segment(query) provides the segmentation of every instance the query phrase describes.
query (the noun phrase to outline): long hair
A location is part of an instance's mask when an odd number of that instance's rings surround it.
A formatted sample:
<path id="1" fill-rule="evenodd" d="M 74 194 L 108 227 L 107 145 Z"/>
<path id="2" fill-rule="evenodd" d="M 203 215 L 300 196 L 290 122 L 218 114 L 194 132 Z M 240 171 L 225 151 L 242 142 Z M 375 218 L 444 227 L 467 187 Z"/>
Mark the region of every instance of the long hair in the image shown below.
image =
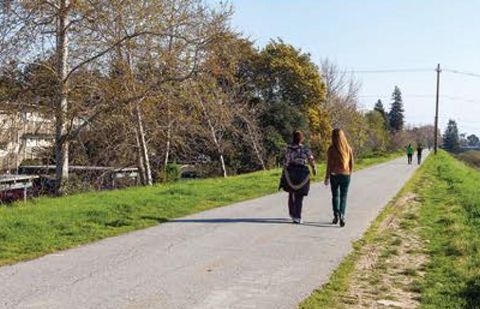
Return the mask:
<path id="1" fill-rule="evenodd" d="M 332 145 L 334 149 L 339 155 L 341 162 L 342 166 L 346 169 L 348 169 L 349 165 L 351 152 L 351 148 L 342 129 L 336 129 L 332 130 Z"/>

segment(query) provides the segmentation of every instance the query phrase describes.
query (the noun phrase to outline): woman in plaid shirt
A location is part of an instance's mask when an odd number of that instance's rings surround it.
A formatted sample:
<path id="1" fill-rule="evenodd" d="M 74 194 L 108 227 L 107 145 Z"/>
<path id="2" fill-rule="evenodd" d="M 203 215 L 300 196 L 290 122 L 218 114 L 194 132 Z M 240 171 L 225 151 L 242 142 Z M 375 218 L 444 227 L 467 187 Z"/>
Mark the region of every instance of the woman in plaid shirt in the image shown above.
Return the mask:
<path id="1" fill-rule="evenodd" d="M 301 215 L 304 197 L 308 195 L 310 187 L 310 171 L 307 165 L 312 166 L 313 174 L 316 175 L 316 168 L 313 154 L 309 148 L 303 145 L 304 137 L 303 133 L 300 131 L 295 131 L 293 135 L 293 143 L 287 147 L 284 162 L 284 168 L 280 184 L 280 187 L 289 193 L 288 203 L 290 216 L 293 222 L 297 224 L 302 223 Z"/>

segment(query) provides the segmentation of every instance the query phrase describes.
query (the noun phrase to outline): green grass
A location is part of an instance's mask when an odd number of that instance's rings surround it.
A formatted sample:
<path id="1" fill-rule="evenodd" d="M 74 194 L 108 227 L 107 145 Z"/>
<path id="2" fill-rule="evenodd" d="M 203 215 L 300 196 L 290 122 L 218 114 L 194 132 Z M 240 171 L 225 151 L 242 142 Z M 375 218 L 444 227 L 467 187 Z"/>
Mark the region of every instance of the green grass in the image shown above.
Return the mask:
<path id="1" fill-rule="evenodd" d="M 420 217 L 420 222 L 424 227 L 422 236 L 430 241 L 428 247 L 431 260 L 423 284 L 421 304 L 423 308 L 480 308 L 480 172 L 463 164 L 444 152 L 440 152 L 437 159 L 428 163 L 428 171 L 422 175 L 421 181 L 432 184 L 418 189 L 419 193 L 424 201 Z"/>
<path id="2" fill-rule="evenodd" d="M 395 213 L 394 203 L 399 197 L 408 192 L 414 192 L 421 203 L 420 214 L 405 214 L 402 228 L 411 228 L 409 221 L 417 221 L 422 238 L 426 240 L 429 261 L 425 269 L 425 278 L 416 277 L 411 287 L 412 291 L 421 292 L 421 308 L 480 308 L 480 172 L 455 159 L 445 152 L 440 151 L 437 156 L 430 156 L 415 175 L 392 202 L 386 207 L 361 239 L 354 244 L 354 250 L 331 275 L 329 282 L 315 292 L 301 304 L 299 308 L 336 308 L 340 306 L 340 296 L 348 290 L 351 275 L 360 256 L 360 250 L 363 246 L 377 242 L 379 236 L 375 234 L 380 224 L 387 216 Z M 403 274 L 414 277 L 418 275 L 416 269 L 406 269 Z"/>
<path id="3" fill-rule="evenodd" d="M 353 252 L 348 255 L 331 275 L 329 281 L 323 286 L 315 291 L 299 305 L 299 308 L 305 309 L 318 308 L 338 308 L 343 306 L 339 305 L 344 301 L 341 297 L 348 289 L 352 273 L 355 269 L 355 265 L 361 256 L 361 249 L 366 245 L 382 241 L 384 235 L 379 235 L 378 231 L 381 224 L 387 217 L 398 211 L 394 206 L 396 202 L 401 196 L 410 191 L 417 184 L 419 177 L 418 172 L 402 189 L 396 196 L 382 211 L 365 233 L 361 239 L 353 243 Z M 393 247 L 392 250 L 383 252 L 383 258 L 397 253 Z M 376 282 L 370 282 L 371 285 Z M 426 161 L 431 160 L 429 157 Z M 419 170 L 423 169 L 422 165 Z"/>
<path id="4" fill-rule="evenodd" d="M 230 177 L 226 179 L 218 178 L 158 185 L 151 187 L 138 187 L 122 190 L 87 193 L 58 198 L 40 198 L 27 202 L 0 208 L 0 266 L 41 256 L 53 252 L 74 247 L 97 240 L 154 225 L 176 218 L 209 209 L 277 192 L 278 182 L 281 170 L 273 170 Z M 357 162 L 357 170 L 378 163 L 389 161 L 400 154 L 397 153 Z M 321 180 L 325 170 L 324 165 L 318 165 L 319 173 L 315 180 Z"/>

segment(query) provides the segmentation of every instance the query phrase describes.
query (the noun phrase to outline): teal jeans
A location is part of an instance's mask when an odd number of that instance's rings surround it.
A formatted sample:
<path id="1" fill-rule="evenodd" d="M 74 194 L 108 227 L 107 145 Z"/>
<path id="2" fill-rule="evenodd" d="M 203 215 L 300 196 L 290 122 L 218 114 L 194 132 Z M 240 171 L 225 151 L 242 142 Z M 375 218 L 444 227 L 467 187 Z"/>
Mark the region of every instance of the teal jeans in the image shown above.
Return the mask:
<path id="1" fill-rule="evenodd" d="M 331 175 L 330 178 L 331 187 L 332 195 L 332 200 L 333 212 L 335 216 L 338 214 L 345 215 L 347 203 L 347 198 L 350 181 L 351 178 L 350 175 L 344 175 L 339 174 L 335 175 Z"/>

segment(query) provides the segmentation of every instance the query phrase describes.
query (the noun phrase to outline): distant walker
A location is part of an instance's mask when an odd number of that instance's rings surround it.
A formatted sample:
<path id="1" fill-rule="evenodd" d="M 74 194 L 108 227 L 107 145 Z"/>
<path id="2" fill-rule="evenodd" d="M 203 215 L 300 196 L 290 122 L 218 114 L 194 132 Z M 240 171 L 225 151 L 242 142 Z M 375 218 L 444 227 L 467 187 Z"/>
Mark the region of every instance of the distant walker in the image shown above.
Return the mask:
<path id="1" fill-rule="evenodd" d="M 421 144 L 420 143 L 417 147 L 417 153 L 418 165 L 420 165 L 422 161 L 422 156 L 423 148 Z"/>
<path id="2" fill-rule="evenodd" d="M 412 163 L 414 151 L 414 149 L 410 143 L 407 147 L 407 156 L 408 164 L 411 165 Z"/>

